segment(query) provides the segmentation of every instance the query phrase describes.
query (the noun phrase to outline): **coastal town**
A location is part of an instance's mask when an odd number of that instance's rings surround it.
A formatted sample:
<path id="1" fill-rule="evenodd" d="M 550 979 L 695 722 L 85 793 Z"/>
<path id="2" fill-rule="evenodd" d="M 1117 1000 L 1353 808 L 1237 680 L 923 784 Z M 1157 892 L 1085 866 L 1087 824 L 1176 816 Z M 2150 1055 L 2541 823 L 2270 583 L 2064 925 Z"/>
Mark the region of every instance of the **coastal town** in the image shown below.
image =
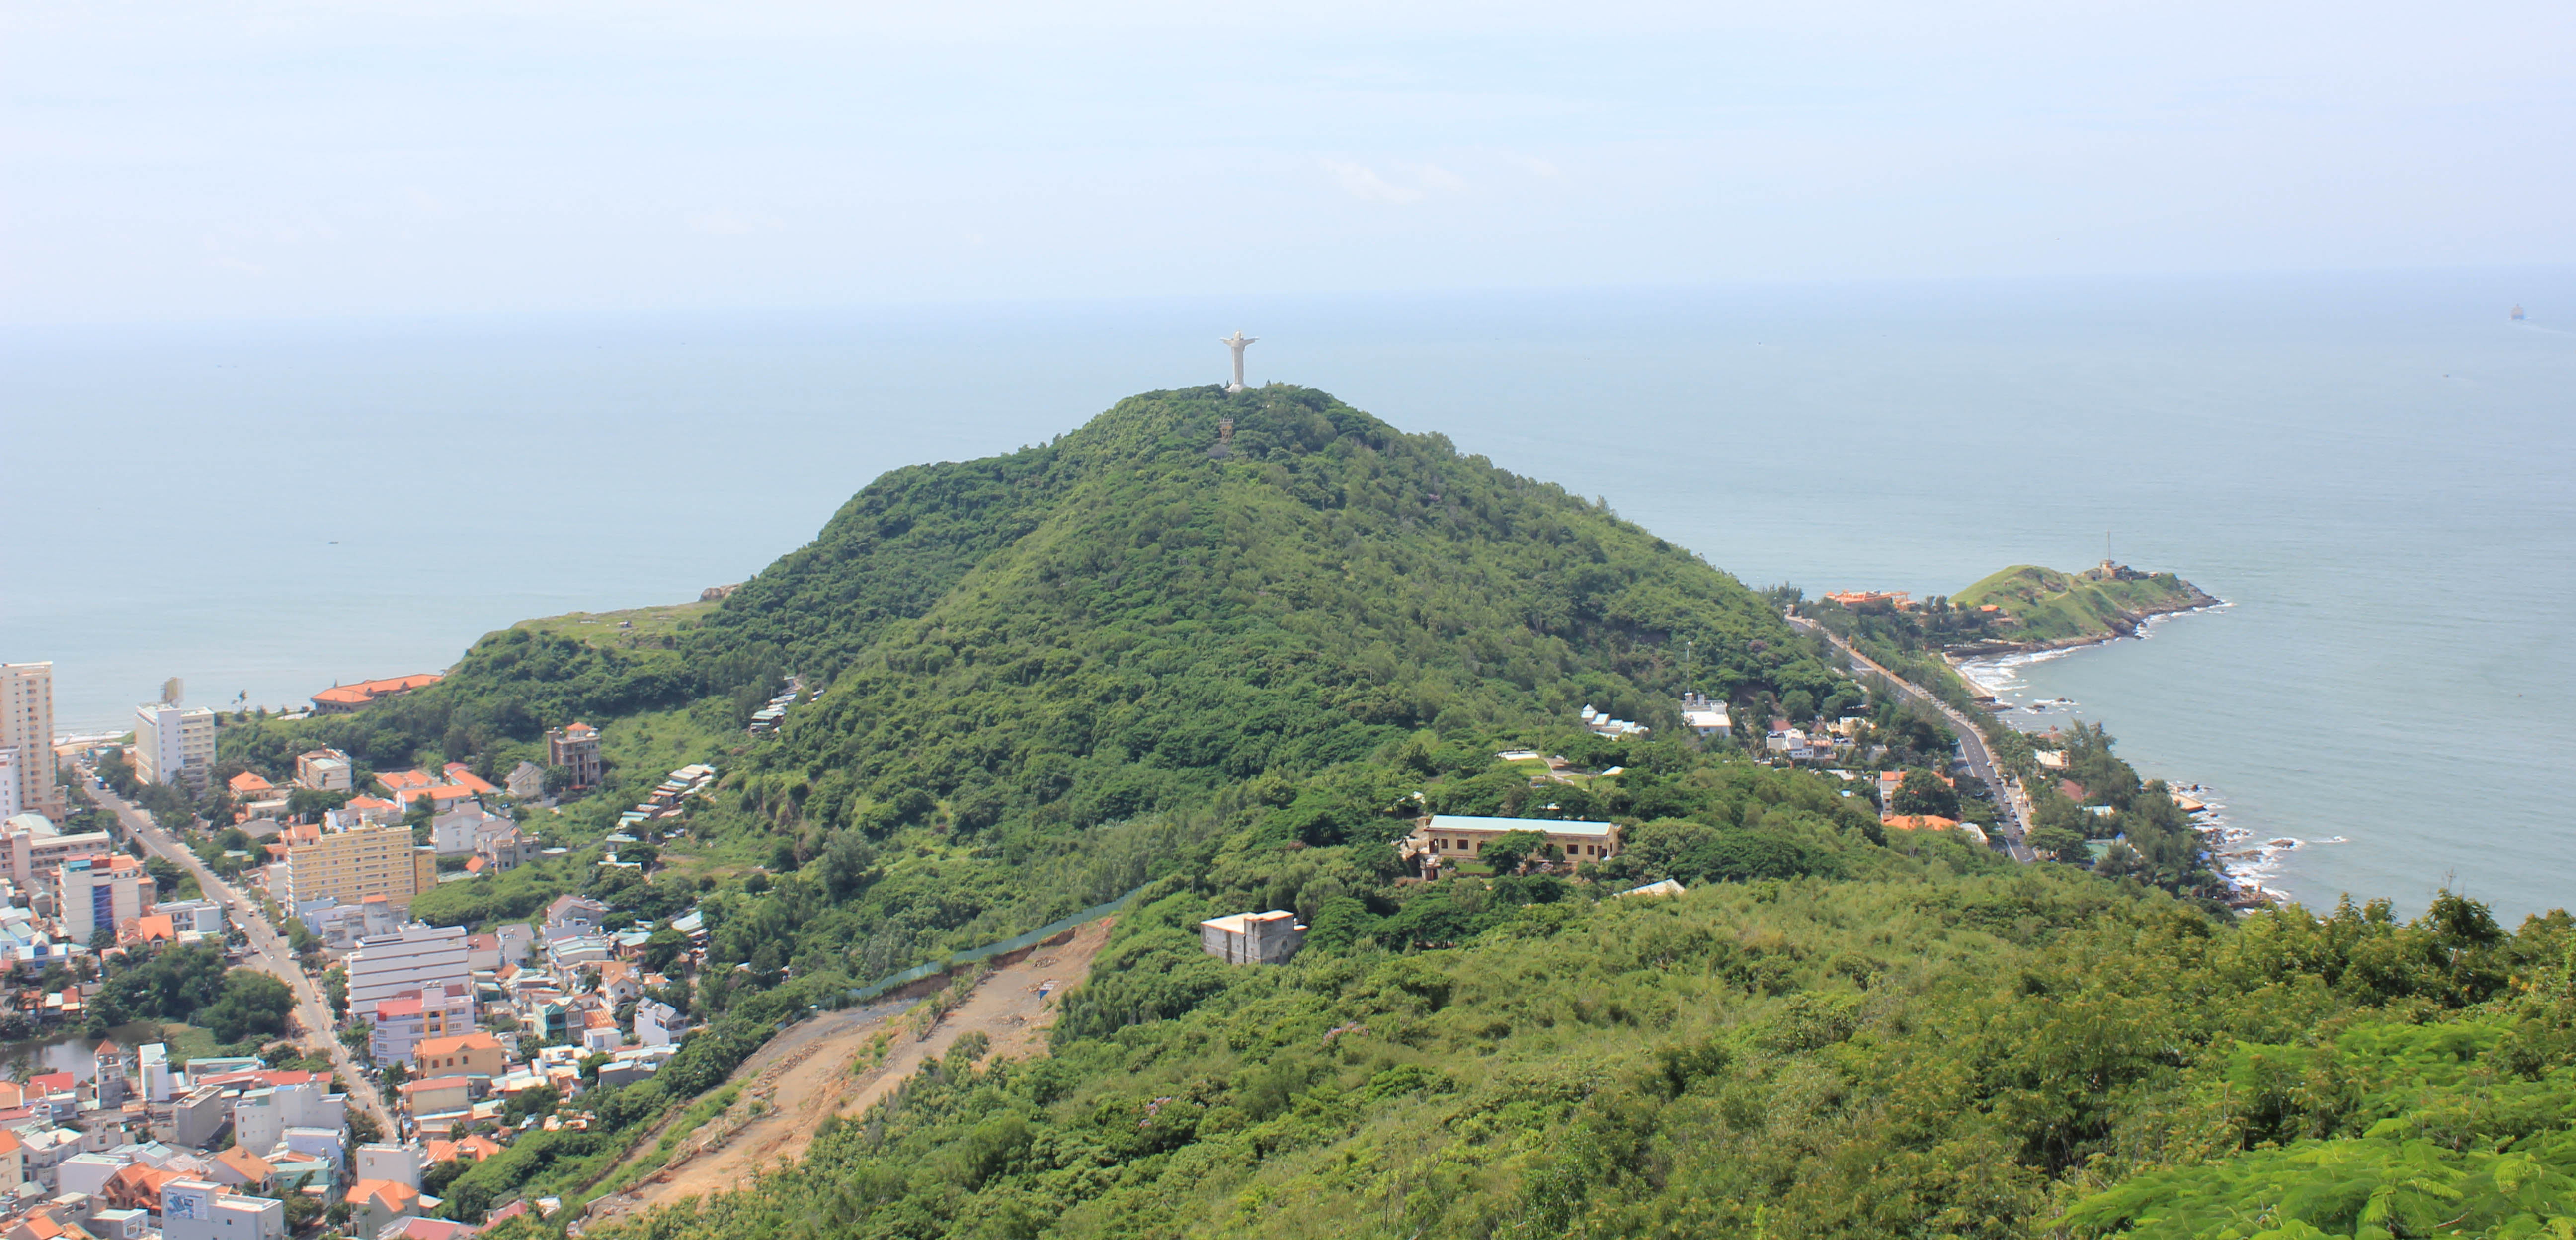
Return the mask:
<path id="1" fill-rule="evenodd" d="M 587 1100 L 662 1072 L 692 1033 L 684 998 L 708 940 L 694 908 L 660 919 L 614 918 L 606 902 L 570 893 L 483 934 L 415 919 L 411 907 L 426 893 L 566 857 L 544 834 L 556 800 L 588 793 L 602 777 L 598 731 L 578 722 L 547 732 L 544 764 L 523 763 L 494 783 L 462 765 L 372 772 L 338 749 L 297 753 L 288 779 L 214 769 L 214 711 L 164 701 L 139 707 L 129 737 L 59 740 L 52 735 L 50 664 L 1 664 L 0 795 L 8 868 L 0 880 L 0 951 L 8 979 L 0 1035 L 23 1049 L 14 1080 L 0 1081 L 0 1234 L 19 1240 L 88 1236 L 108 1240 L 276 1240 L 315 1227 L 366 1240 L 453 1240 L 561 1206 L 555 1197 L 478 1202 L 469 1224 L 439 1211 L 463 1173 L 535 1133 L 578 1132 L 599 1122 Z M 664 828 L 716 779 L 711 765 L 683 764 L 622 815 L 597 865 L 601 871 L 645 871 Z M 428 674 L 333 688 L 314 695 L 312 713 L 348 713 L 438 680 Z M 203 797 L 220 781 L 231 821 L 170 820 L 143 807 L 155 787 Z M 223 996 L 197 1026 L 169 1020 L 155 987 L 210 987 Z"/>

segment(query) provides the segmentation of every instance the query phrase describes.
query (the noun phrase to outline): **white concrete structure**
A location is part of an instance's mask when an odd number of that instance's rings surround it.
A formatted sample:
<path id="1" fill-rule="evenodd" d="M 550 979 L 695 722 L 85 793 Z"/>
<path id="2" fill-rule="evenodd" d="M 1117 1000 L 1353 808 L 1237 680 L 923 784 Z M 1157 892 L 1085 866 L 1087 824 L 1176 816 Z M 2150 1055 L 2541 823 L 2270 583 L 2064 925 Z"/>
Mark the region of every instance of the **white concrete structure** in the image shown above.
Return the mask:
<path id="1" fill-rule="evenodd" d="M 1207 920 L 1200 923 L 1203 950 L 1229 964 L 1284 963 L 1301 947 L 1307 927 L 1296 922 L 1294 914 L 1280 909 L 1267 912 L 1236 914 Z"/>
<path id="2" fill-rule="evenodd" d="M 150 703 L 136 707 L 135 743 L 128 753 L 138 777 L 146 782 L 203 788 L 216 756 L 214 711 L 207 707 L 185 708 L 163 703 Z"/>
<path id="3" fill-rule="evenodd" d="M 433 817 L 431 828 L 431 846 L 435 854 L 443 857 L 468 855 L 477 851 L 478 839 L 487 829 L 496 834 L 512 825 L 510 820 L 487 812 L 478 805 L 465 805 Z"/>
<path id="4" fill-rule="evenodd" d="M 0 747 L 0 820 L 4 820 L 21 812 L 23 807 L 20 798 L 18 771 L 18 751 L 11 747 Z"/>
<path id="5" fill-rule="evenodd" d="M 421 1151 L 413 1147 L 383 1143 L 371 1143 L 358 1146 L 355 1152 L 355 1178 L 359 1180 L 382 1180 L 403 1184 L 416 1190 L 420 1185 L 422 1173 Z"/>
<path id="6" fill-rule="evenodd" d="M 1701 738 L 1716 738 L 1722 740 L 1731 736 L 1731 721 L 1726 703 L 1695 693 L 1686 693 L 1681 700 L 1681 712 L 1685 725 Z"/>
<path id="7" fill-rule="evenodd" d="M 0 664 L 0 749 L 14 750 L 17 812 L 36 811 L 59 817 L 69 814 L 68 795 L 56 785 L 53 755 L 54 717 L 51 690 L 52 663 L 47 662 Z"/>
<path id="8" fill-rule="evenodd" d="M 212 935 L 222 935 L 226 929 L 226 920 L 222 906 L 216 902 L 201 899 L 181 901 L 158 901 L 154 906 L 153 913 L 172 916 L 174 931 L 183 932 L 192 931 Z"/>
<path id="9" fill-rule="evenodd" d="M 210 1181 L 178 1179 L 162 1185 L 162 1233 L 165 1240 L 284 1240 L 286 1232 L 283 1201 L 235 1194 Z"/>
<path id="10" fill-rule="evenodd" d="M 153 1104 L 166 1103 L 175 1095 L 176 1077 L 168 1062 L 166 1044 L 147 1044 L 138 1049 L 138 1073 L 145 1101 Z"/>
<path id="11" fill-rule="evenodd" d="M 408 991 L 426 992 L 432 988 L 458 984 L 472 989 L 466 930 L 462 927 L 433 927 L 414 922 L 392 935 L 362 939 L 358 950 L 346 959 L 349 1007 L 353 1011 L 373 1011 L 376 1003 Z"/>
<path id="12" fill-rule="evenodd" d="M 272 1153 L 281 1150 L 323 1160 L 335 1167 L 343 1164 L 348 1130 L 343 1126 L 326 1128 L 316 1127 L 290 1127 L 285 1129 L 277 1146 L 272 1148 Z"/>
<path id="13" fill-rule="evenodd" d="M 80 1153 L 64 1159 L 56 1167 L 56 1192 L 77 1192 L 95 1197 L 101 1194 L 108 1179 L 131 1164 L 131 1159 L 101 1153 Z"/>
<path id="14" fill-rule="evenodd" d="M 647 1047 L 673 1045 L 685 1037 L 687 1022 L 673 1006 L 653 999 L 643 999 L 636 1004 L 633 1020 L 638 1043 Z"/>
<path id="15" fill-rule="evenodd" d="M 233 1103 L 234 1138 L 238 1147 L 262 1154 L 279 1144 L 287 1128 L 325 1128 L 337 1131 L 346 1124 L 346 1096 L 327 1093 L 327 1080 L 313 1080 L 296 1084 L 248 1091 Z"/>
<path id="16" fill-rule="evenodd" d="M 1257 342 L 1257 338 L 1248 338 L 1238 329 L 1230 337 L 1221 339 L 1220 343 L 1227 345 L 1232 353 L 1232 381 L 1226 389 L 1229 393 L 1245 391 L 1244 372 L 1244 350 L 1249 344 Z"/>

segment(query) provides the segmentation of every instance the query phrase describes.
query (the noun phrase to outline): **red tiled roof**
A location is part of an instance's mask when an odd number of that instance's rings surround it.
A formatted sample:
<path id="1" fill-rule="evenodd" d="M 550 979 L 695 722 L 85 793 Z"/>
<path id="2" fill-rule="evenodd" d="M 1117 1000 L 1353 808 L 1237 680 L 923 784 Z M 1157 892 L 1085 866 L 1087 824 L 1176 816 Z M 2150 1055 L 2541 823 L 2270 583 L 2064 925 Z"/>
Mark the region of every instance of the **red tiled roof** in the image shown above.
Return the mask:
<path id="1" fill-rule="evenodd" d="M 478 795 L 495 791 L 493 786 L 478 776 L 463 763 L 449 762 L 441 769 L 450 784 L 466 788 Z"/>
<path id="2" fill-rule="evenodd" d="M 316 693 L 311 697 L 317 704 L 362 705 L 378 697 L 436 683 L 442 678 L 439 674 L 416 674 L 408 676 L 368 681 L 354 685 L 339 686 Z"/>
<path id="3" fill-rule="evenodd" d="M 245 771 L 234 776 L 229 782 L 229 786 L 235 794 L 270 791 L 274 786 L 255 773 Z"/>

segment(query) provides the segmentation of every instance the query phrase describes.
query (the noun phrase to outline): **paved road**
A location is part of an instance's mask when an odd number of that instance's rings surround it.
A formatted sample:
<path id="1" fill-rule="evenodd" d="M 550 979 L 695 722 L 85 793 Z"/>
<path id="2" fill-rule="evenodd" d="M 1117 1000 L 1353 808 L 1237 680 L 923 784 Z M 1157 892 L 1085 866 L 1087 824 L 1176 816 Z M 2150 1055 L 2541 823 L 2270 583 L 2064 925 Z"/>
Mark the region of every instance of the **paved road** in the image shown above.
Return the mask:
<path id="1" fill-rule="evenodd" d="M 267 921 L 255 899 L 232 888 L 153 822 L 149 814 L 92 782 L 86 784 L 92 796 L 115 813 L 126 828 L 150 852 L 179 865 L 195 876 L 205 896 L 225 905 L 232 923 L 242 929 L 250 945 L 249 965 L 284 980 L 297 997 L 296 1018 L 302 1032 L 298 1043 L 308 1049 L 325 1049 L 348 1087 L 349 1101 L 371 1114 L 389 1139 L 399 1131 L 376 1089 L 334 1035 L 335 1025 L 320 986 L 297 965 L 292 950 Z"/>
<path id="2" fill-rule="evenodd" d="M 1903 695 L 1937 710 L 1952 723 L 1963 756 L 1973 774 L 1994 791 L 2000 816 L 1999 829 L 2007 852 L 2018 862 L 2036 862 L 2036 854 L 2023 842 L 2027 826 L 2017 784 L 2004 775 L 1994 763 L 1975 721 L 1928 691 L 1908 681 L 1864 655 L 1835 634 L 1812 621 L 1792 615 L 1786 617 L 1791 625 L 1803 632 L 1818 634 L 1856 663 L 1884 677 Z"/>

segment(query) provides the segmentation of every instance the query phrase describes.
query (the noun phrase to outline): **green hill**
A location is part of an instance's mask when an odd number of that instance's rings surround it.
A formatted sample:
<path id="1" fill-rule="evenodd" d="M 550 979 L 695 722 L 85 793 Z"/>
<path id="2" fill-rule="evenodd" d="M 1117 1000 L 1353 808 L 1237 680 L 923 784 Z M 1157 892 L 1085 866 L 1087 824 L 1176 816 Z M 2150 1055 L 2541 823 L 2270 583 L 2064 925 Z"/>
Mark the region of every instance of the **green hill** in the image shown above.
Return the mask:
<path id="1" fill-rule="evenodd" d="M 2125 568 L 2097 569 L 2079 575 L 2031 565 L 2017 565 L 1986 577 L 1951 598 L 1955 607 L 1999 606 L 2015 623 L 2014 638 L 2027 642 L 2060 643 L 2130 635 L 2147 616 L 2208 605 L 2217 601 L 2172 573 L 2141 574 Z"/>
<path id="2" fill-rule="evenodd" d="M 2021 867 L 1945 833 L 1889 831 L 1844 781 L 1680 739 L 1667 703 L 1692 686 L 1761 712 L 1786 697 L 1837 716 L 1860 698 L 1742 584 L 1595 505 L 1296 387 L 1233 394 L 1207 388 L 1136 396 L 1058 441 L 1000 457 L 896 470 L 861 490 L 818 536 L 716 603 L 530 622 L 480 640 L 442 683 L 345 717 L 222 728 L 222 760 L 280 776 L 298 748 L 332 742 L 380 768 L 450 759 L 505 773 L 549 726 L 581 717 L 606 727 L 610 786 L 538 825 L 576 851 L 425 894 L 413 911 L 446 923 L 526 916 L 576 887 L 625 916 L 659 919 L 695 904 L 711 932 L 703 964 L 660 991 L 700 1026 L 654 1079 L 583 1092 L 584 1125 L 523 1131 L 496 1157 L 437 1169 L 443 1213 L 469 1220 L 508 1200 L 560 1194 L 573 1216 L 647 1125 L 685 1105 L 673 1141 L 723 1105 L 703 1095 L 780 1027 L 895 969 L 1142 888 L 1036 1060 L 993 1062 L 969 1041 L 865 1115 L 827 1122 L 805 1159 L 723 1196 L 589 1231 L 657 1240 L 967 1236 L 2072 1236 L 2557 1235 L 2576 1207 L 2576 991 L 2564 914 L 2506 933 L 2466 900 L 2401 925 L 2384 905 L 2244 918 L 2062 866 Z M 1409 880 L 1392 847 L 1421 810 L 1618 820 L 1625 851 L 1569 872 Z M 2197 593 L 2170 578 L 2089 583 L 2019 568 L 1979 586 L 2037 623 L 2060 610 L 2071 633 Z M 718 794 L 665 825 L 659 873 L 600 867 L 592 843 L 670 765 L 697 758 L 724 769 Z M 1291 908 L 1313 929 L 1287 966 L 1230 968 L 1198 950 L 1201 917 Z M 743 727 L 789 672 L 814 690 L 773 737 Z M 1573 726 L 1586 702 L 1658 727 L 1652 740 L 1609 741 Z M 1496 756 L 1531 744 L 1603 773 L 1557 783 Z M 1874 702 L 1873 744 L 1914 745 L 1894 706 Z M 1693 888 L 1679 899 L 1615 897 L 1665 877 Z M 688 944 L 673 933 L 644 949 L 679 970 Z M 556 1233 L 526 1217 L 493 1240 Z"/>

